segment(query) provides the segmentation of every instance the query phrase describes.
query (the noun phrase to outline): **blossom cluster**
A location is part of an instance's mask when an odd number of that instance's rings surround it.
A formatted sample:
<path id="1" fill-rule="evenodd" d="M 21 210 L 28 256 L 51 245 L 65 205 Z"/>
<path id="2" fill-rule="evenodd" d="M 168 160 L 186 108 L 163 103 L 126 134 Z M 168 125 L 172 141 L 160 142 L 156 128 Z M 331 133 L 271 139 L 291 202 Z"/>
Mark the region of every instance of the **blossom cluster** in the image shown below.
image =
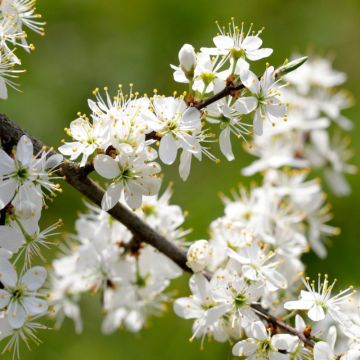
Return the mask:
<path id="1" fill-rule="evenodd" d="M 0 98 L 5 100 L 8 96 L 7 86 L 17 89 L 17 85 L 14 81 L 23 70 L 17 69 L 18 65 L 21 65 L 21 61 L 15 53 L 16 48 L 20 47 L 29 52 L 34 50 L 34 45 L 28 42 L 26 28 L 39 34 L 44 35 L 44 28 L 45 23 L 41 19 L 41 15 L 36 13 L 35 5 L 37 0 L 2 0 L 0 3 Z"/>
<path id="2" fill-rule="evenodd" d="M 113 332 L 121 326 L 132 332 L 136 332 L 143 328 L 149 315 L 162 315 L 172 295 L 164 292 L 172 280 L 182 275 L 182 270 L 170 259 L 149 245 L 144 244 L 141 238 L 135 238 L 127 228 L 104 211 L 88 204 L 88 211 L 80 216 L 76 223 L 76 234 L 70 238 L 68 248 L 63 250 L 64 254 L 53 262 L 54 271 L 51 284 L 51 301 L 54 306 L 54 315 L 59 326 L 65 317 L 73 318 L 78 333 L 82 329 L 82 325 L 78 303 L 83 292 L 101 293 L 101 302 L 105 316 L 102 327 L 102 331 L 107 334 Z M 185 216 L 180 207 L 169 203 L 172 189 L 168 188 L 159 199 L 157 196 L 145 196 L 142 207 L 135 211 L 137 215 L 153 228 L 179 247 L 185 247 L 185 236 L 189 230 L 183 230 L 181 226 L 185 220 Z"/>
<path id="3" fill-rule="evenodd" d="M 51 244 L 47 237 L 55 235 L 54 230 L 59 226 L 60 221 L 41 231 L 39 225 L 42 209 L 45 204 L 45 199 L 51 199 L 60 189 L 59 185 L 53 182 L 57 178 L 54 173 L 62 161 L 61 155 L 42 150 L 34 156 L 33 142 L 24 134 L 20 139 L 15 150 L 9 155 L 4 150 L 0 148 L 0 208 L 1 214 L 0 237 L 0 326 L 1 338 L 12 336 L 8 346 L 15 349 L 15 354 L 18 350 L 18 343 L 17 338 L 24 338 L 26 333 L 31 334 L 36 342 L 36 338 L 32 329 L 43 327 L 32 320 L 46 314 L 48 310 L 48 303 L 46 299 L 46 293 L 43 288 L 47 275 L 46 269 L 41 266 L 32 266 L 35 257 L 39 257 L 45 262 L 42 252 L 42 248 L 48 248 Z"/>
<path id="4" fill-rule="evenodd" d="M 173 164 L 176 160 L 178 151 L 181 151 L 179 166 L 179 172 L 182 179 L 186 180 L 189 176 L 192 158 L 202 160 L 203 154 L 213 160 L 218 160 L 209 147 L 209 143 L 218 141 L 222 153 L 229 161 L 234 159 L 231 141 L 231 133 L 238 138 L 245 138 L 253 127 L 256 134 L 261 135 L 266 122 L 274 125 L 286 119 L 286 105 L 281 99 L 281 77 L 277 80 L 277 73 L 272 66 L 267 66 L 263 75 L 259 79 L 250 69 L 250 62 L 266 58 L 272 53 L 272 49 L 262 48 L 261 31 L 254 33 L 251 29 L 246 33 L 232 22 L 230 26 L 230 32 L 226 33 L 220 28 L 222 34 L 214 38 L 215 47 L 209 48 L 202 47 L 198 54 L 191 45 L 185 44 L 179 51 L 179 66 L 173 66 L 175 82 L 189 83 L 189 91 L 179 96 L 168 97 L 159 95 L 156 91 L 153 96 L 140 96 L 136 93 L 125 94 L 120 86 L 117 95 L 112 98 L 105 87 L 105 98 L 101 95 L 98 89 L 94 90 L 95 100 L 87 100 L 91 113 L 90 117 L 81 114 L 74 120 L 66 131 L 73 141 L 64 143 L 59 149 L 62 154 L 75 160 L 81 157 L 80 166 L 93 164 L 96 172 L 102 177 L 111 181 L 102 202 L 102 210 L 108 210 L 115 206 L 123 194 L 128 205 L 134 209 L 141 206 L 143 197 L 157 195 L 161 182 L 161 168 L 156 159 L 167 165 Z M 219 100 L 206 106 L 206 99 L 230 87 L 234 90 Z M 212 133 L 211 128 L 216 125 L 221 131 L 217 140 Z"/>
<path id="5" fill-rule="evenodd" d="M 121 85 L 113 98 L 107 88 L 94 90 L 94 99 L 87 100 L 91 115 L 79 114 L 65 131 L 72 139 L 59 147 L 60 155 L 44 149 L 34 155 L 34 143 L 25 135 L 21 137 L 15 149 L 0 149 L 0 338 L 11 337 L 5 350 L 14 348 L 18 356 L 19 339 L 38 341 L 34 330 L 46 327 L 35 320 L 46 314 L 55 318 L 59 327 L 66 316 L 74 320 L 77 333 L 83 330 L 79 302 L 85 292 L 98 293 L 105 315 L 101 330 L 108 335 L 121 327 L 133 332 L 141 331 L 151 315 L 160 316 L 173 297 L 168 288 L 172 280 L 183 274 L 177 264 L 153 247 L 137 232 L 133 233 L 108 213 L 115 207 L 132 212 L 151 228 L 185 252 L 188 267 L 193 273 L 189 282 L 192 295 L 174 300 L 174 312 L 182 318 L 194 320 L 191 339 L 200 338 L 202 345 L 207 337 L 231 344 L 233 356 L 249 359 L 335 359 L 354 360 L 360 358 L 360 320 L 353 288 L 338 290 L 327 276 L 319 276 L 316 282 L 304 277 L 305 265 L 301 257 L 310 250 L 325 258 L 327 239 L 340 231 L 329 223 L 332 217 L 319 179 L 311 178 L 311 168 L 321 169 L 327 182 L 337 195 L 349 194 L 350 189 L 344 174 L 354 173 L 347 141 L 341 139 L 339 129 L 349 130 L 352 124 L 341 112 L 351 104 L 351 97 L 337 87 L 345 81 L 345 75 L 332 69 L 330 61 L 314 57 L 304 64 L 305 58 L 285 62 L 278 70 L 266 63 L 264 72 L 258 77 L 251 69 L 252 63 L 269 57 L 273 49 L 262 47 L 261 32 L 236 26 L 232 20 L 227 29 L 220 27 L 211 47 L 201 47 L 198 53 L 190 43 L 182 46 L 178 54 L 179 66 L 172 65 L 174 80 L 189 87 L 182 95 L 141 95 L 131 89 L 125 94 Z M 261 173 L 261 183 L 246 190 L 244 186 L 230 197 L 223 197 L 225 213 L 211 223 L 209 238 L 188 243 L 185 238 L 189 231 L 182 228 L 186 216 L 179 206 L 170 204 L 171 191 L 170 187 L 160 196 L 162 177 L 160 164 L 173 165 L 179 154 L 179 175 L 185 181 L 190 175 L 192 158 L 218 160 L 209 144 L 218 142 L 221 154 L 229 161 L 234 160 L 233 137 L 244 140 L 246 150 L 258 158 L 241 171 L 246 177 Z M 55 182 L 63 155 L 67 156 L 80 181 L 93 171 L 107 182 L 100 209 L 91 204 L 75 223 L 75 230 L 59 248 L 61 253 L 53 262 L 48 294 L 43 288 L 48 274 L 43 266 L 33 266 L 34 255 L 45 261 L 41 249 L 51 246 L 50 238 L 59 223 L 40 231 L 39 223 L 45 202 L 61 190 Z M 0 61 L 19 63 L 8 43 L 30 49 L 22 30 L 23 25 L 41 33 L 43 24 L 35 13 L 33 0 L 3 0 L 0 4 L 3 30 L 8 22 L 15 30 L 4 30 Z M 15 75 L 3 65 L 0 86 L 14 84 L 3 76 Z"/>
<path id="6" fill-rule="evenodd" d="M 210 239 L 195 241 L 187 253 L 188 265 L 194 272 L 189 284 L 192 296 L 176 299 L 173 310 L 182 318 L 194 320 L 192 339 L 210 337 L 221 342 L 230 341 L 233 355 L 253 359 L 360 359 L 360 336 L 358 304 L 351 287 L 335 293 L 335 281 L 331 283 L 326 275 L 314 281 L 304 277 L 305 267 L 301 256 L 311 250 L 321 257 L 326 257 L 326 238 L 337 234 L 339 230 L 327 223 L 332 219 L 319 179 L 307 180 L 311 167 L 321 167 L 328 182 L 337 194 L 347 194 L 349 190 L 343 172 L 353 172 L 354 168 L 344 162 L 342 151 L 329 145 L 329 130 L 331 122 L 348 129 L 351 123 L 340 113 L 348 104 L 343 92 L 333 88 L 344 81 L 344 74 L 333 70 L 328 59 L 315 59 L 309 61 L 306 66 L 288 75 L 289 86 L 284 93 L 288 106 L 288 122 L 275 127 L 264 125 L 264 136 L 255 135 L 249 151 L 260 158 L 242 171 L 249 176 L 259 171 L 263 174 L 262 184 L 247 191 L 243 187 L 230 198 L 224 197 L 225 214 L 210 224 Z M 264 316 L 264 312 L 287 320 L 293 327 L 293 332 L 288 332 Z M 313 77 L 316 72 L 320 79 Z"/>
<path id="7" fill-rule="evenodd" d="M 357 169 L 348 162 L 352 155 L 348 136 L 341 135 L 341 130 L 350 131 L 352 127 L 352 122 L 342 114 L 342 110 L 348 108 L 352 103 L 352 97 L 343 89 L 338 88 L 346 81 L 346 74 L 333 70 L 329 59 L 314 56 L 297 70 L 286 75 L 285 79 L 289 85 L 282 90 L 283 101 L 289 104 L 286 123 L 280 123 L 275 127 L 266 125 L 266 131 L 263 137 L 255 136 L 253 142 L 249 148 L 249 152 L 259 158 L 249 166 L 243 169 L 243 174 L 249 176 L 267 169 L 276 169 L 286 166 L 297 168 L 321 168 L 325 178 L 332 191 L 337 195 L 346 195 L 350 193 L 350 188 L 345 178 L 345 174 L 353 174 Z"/>

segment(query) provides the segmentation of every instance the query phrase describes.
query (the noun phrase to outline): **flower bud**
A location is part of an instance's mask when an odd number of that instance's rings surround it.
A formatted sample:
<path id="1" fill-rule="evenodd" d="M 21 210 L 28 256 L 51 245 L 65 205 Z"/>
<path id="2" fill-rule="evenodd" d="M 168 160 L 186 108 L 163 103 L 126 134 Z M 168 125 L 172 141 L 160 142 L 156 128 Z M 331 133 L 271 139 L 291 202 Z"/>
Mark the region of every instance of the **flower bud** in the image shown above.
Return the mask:
<path id="1" fill-rule="evenodd" d="M 187 266 L 191 268 L 195 272 L 199 272 L 203 270 L 210 264 L 213 253 L 212 249 L 207 240 L 199 240 L 191 245 L 187 253 Z"/>
<path id="2" fill-rule="evenodd" d="M 189 44 L 184 44 L 180 50 L 179 53 L 179 60 L 181 69 L 182 69 L 187 77 L 193 76 L 190 74 L 193 74 L 196 62 L 196 56 L 195 51 L 193 46 Z"/>

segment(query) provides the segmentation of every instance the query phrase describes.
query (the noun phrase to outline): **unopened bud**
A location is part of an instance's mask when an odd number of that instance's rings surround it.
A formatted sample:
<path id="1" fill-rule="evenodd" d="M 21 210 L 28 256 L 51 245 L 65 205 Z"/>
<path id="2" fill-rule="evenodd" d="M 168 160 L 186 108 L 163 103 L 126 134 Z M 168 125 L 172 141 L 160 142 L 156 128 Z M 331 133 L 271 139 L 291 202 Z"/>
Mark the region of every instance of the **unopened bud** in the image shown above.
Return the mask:
<path id="1" fill-rule="evenodd" d="M 195 272 L 199 272 L 205 269 L 211 262 L 212 257 L 213 253 L 212 249 L 208 241 L 204 240 L 199 240 L 191 245 L 187 253 L 187 266 L 191 268 Z"/>
<path id="2" fill-rule="evenodd" d="M 181 69 L 183 70 L 187 77 L 192 77 L 194 70 L 196 62 L 196 56 L 195 51 L 193 46 L 189 44 L 184 44 L 180 50 L 179 53 L 179 60 Z"/>

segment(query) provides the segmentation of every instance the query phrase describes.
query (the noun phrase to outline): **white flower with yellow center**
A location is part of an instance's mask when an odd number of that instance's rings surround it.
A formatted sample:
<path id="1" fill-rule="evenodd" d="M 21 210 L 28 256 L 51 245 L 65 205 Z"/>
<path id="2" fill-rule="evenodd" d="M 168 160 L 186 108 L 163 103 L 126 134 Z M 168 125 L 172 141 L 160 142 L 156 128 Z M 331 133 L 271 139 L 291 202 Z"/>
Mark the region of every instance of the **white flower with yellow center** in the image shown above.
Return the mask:
<path id="1" fill-rule="evenodd" d="M 47 312 L 48 306 L 47 301 L 41 298 L 45 296 L 38 291 L 43 285 L 46 279 L 47 273 L 44 267 L 37 266 L 30 268 L 19 280 L 17 274 L 17 273 L 11 263 L 4 259 L 0 259 L 0 280 L 4 287 L 4 289 L 0 289 L 0 308 L 6 310 L 7 318 L 11 327 L 15 329 L 21 328 L 27 319 L 37 315 L 43 314 Z"/>

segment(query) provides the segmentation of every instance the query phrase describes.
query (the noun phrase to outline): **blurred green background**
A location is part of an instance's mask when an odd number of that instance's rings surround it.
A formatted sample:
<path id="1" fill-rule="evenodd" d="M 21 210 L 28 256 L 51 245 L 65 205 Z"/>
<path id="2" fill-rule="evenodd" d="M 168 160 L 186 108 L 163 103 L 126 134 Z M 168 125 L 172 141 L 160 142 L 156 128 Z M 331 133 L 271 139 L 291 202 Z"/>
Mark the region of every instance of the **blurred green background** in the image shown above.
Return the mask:
<path id="1" fill-rule="evenodd" d="M 31 56 L 20 54 L 27 72 L 20 79 L 22 93 L 11 91 L 9 100 L 2 102 L 0 110 L 49 145 L 59 145 L 59 141 L 65 137 L 63 130 L 75 116 L 77 111 L 87 111 L 87 99 L 95 87 L 107 86 L 116 90 L 116 84 L 133 82 L 139 92 L 150 92 L 156 87 L 160 92 L 169 94 L 175 89 L 182 89 L 172 81 L 170 63 L 177 64 L 177 52 L 184 42 L 192 43 L 196 48 L 211 45 L 212 36 L 216 33 L 215 20 L 225 25 L 233 15 L 238 22 L 254 23 L 257 28 L 266 27 L 263 37 L 265 46 L 274 48 L 274 54 L 270 60 L 273 65 L 279 64 L 294 51 L 316 50 L 321 54 L 335 55 L 335 66 L 350 75 L 346 86 L 360 100 L 360 2 L 356 0 L 315 0 L 311 1 L 249 0 L 196 0 L 171 1 L 167 0 L 105 0 L 66 0 L 40 1 L 37 8 L 48 22 L 45 39 L 30 34 L 37 48 Z M 75 335 L 72 325 L 68 320 L 60 331 L 48 331 L 40 335 L 45 342 L 39 347 L 34 347 L 32 352 L 23 351 L 23 359 L 69 360 L 128 359 L 140 360 L 167 359 L 230 359 L 229 345 L 209 344 L 201 352 L 199 342 L 187 343 L 191 333 L 191 322 L 175 318 L 170 308 L 167 315 L 159 319 L 153 319 L 149 328 L 136 335 L 120 331 L 111 336 L 102 336 L 99 329 L 101 318 L 98 298 L 84 300 L 83 314 L 86 329 L 82 335 Z M 217 165 L 207 160 L 194 164 L 189 180 L 185 183 L 180 181 L 176 170 L 165 167 L 165 182 L 175 180 L 175 192 L 173 201 L 189 211 L 187 226 L 194 228 L 191 239 L 206 237 L 208 225 L 212 219 L 222 214 L 223 208 L 217 194 L 221 191 L 226 193 L 240 182 L 249 182 L 240 177 L 239 168 L 251 160 L 240 148 L 236 162 Z M 330 195 L 330 201 L 334 206 L 335 224 L 342 228 L 342 234 L 333 240 L 327 260 L 322 261 L 311 255 L 306 258 L 310 273 L 325 272 L 337 276 L 342 283 L 360 285 L 359 255 L 360 251 L 359 231 L 360 193 L 359 176 L 353 176 L 350 180 L 354 191 L 350 197 L 337 199 Z M 49 223 L 60 217 L 65 221 L 65 230 L 71 231 L 77 210 L 82 207 L 81 199 L 75 191 L 65 185 L 63 195 L 56 200 L 56 205 L 47 212 L 44 220 Z M 357 125 L 352 135 L 354 148 L 359 154 L 360 142 L 360 129 Z M 360 115 L 360 110 L 356 106 L 345 113 L 356 123 Z M 186 294 L 187 275 L 177 283 L 182 294 Z M 359 156 L 355 156 L 353 163 L 360 165 Z"/>

